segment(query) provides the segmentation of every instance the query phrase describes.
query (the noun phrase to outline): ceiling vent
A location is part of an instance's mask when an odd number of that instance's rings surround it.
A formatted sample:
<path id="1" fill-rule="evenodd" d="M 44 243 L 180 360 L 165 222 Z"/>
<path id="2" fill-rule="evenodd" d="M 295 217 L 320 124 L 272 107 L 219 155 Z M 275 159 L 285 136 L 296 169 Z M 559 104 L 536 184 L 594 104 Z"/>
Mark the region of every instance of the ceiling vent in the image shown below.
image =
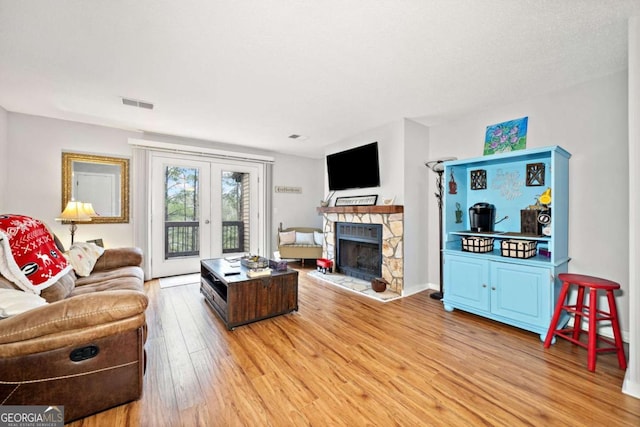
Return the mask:
<path id="1" fill-rule="evenodd" d="M 153 104 L 149 102 L 127 98 L 122 97 L 122 103 L 125 105 L 151 110 L 155 107 Z"/>

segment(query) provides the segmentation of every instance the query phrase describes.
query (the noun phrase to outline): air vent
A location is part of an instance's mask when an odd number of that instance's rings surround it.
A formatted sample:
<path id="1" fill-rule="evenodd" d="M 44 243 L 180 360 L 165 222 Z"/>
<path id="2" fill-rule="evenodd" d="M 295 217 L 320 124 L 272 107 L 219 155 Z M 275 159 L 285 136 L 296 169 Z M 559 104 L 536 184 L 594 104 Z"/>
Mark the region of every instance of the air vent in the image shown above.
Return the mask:
<path id="1" fill-rule="evenodd" d="M 155 107 L 152 103 L 144 101 L 127 98 L 122 97 L 122 103 L 125 105 L 141 108 L 152 110 Z"/>

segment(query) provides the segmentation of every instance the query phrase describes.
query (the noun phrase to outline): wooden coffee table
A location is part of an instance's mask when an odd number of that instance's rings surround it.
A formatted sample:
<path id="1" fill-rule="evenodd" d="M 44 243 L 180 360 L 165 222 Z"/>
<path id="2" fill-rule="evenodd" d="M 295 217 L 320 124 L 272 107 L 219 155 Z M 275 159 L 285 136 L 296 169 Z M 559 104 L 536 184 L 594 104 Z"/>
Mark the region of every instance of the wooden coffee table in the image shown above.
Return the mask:
<path id="1" fill-rule="evenodd" d="M 273 271 L 271 275 L 251 278 L 247 276 L 247 269 L 238 262 L 233 263 L 221 258 L 201 260 L 201 283 L 200 290 L 206 301 L 222 319 L 229 331 L 238 326 L 298 310 L 298 272 L 290 269 L 281 272 Z"/>

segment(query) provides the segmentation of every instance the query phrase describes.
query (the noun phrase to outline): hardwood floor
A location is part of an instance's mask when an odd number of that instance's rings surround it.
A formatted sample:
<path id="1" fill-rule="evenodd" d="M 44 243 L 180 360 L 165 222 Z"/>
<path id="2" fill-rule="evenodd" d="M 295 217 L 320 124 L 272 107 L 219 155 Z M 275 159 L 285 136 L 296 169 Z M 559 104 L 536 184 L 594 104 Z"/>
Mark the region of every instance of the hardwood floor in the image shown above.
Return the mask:
<path id="1" fill-rule="evenodd" d="M 75 422 L 71 426 L 344 426 L 640 426 L 640 401 L 620 392 L 624 374 L 618 367 L 615 354 L 599 355 L 595 374 L 586 369 L 586 351 L 562 340 L 545 351 L 539 336 L 459 311 L 445 313 L 440 302 L 429 298 L 426 292 L 384 304 L 307 277 L 304 268 L 300 272 L 299 311 L 227 331 L 220 320 L 204 302 L 196 284 L 160 289 L 157 279 L 146 284 L 151 303 L 147 313 L 149 335 L 146 345 L 148 362 L 142 399 Z"/>

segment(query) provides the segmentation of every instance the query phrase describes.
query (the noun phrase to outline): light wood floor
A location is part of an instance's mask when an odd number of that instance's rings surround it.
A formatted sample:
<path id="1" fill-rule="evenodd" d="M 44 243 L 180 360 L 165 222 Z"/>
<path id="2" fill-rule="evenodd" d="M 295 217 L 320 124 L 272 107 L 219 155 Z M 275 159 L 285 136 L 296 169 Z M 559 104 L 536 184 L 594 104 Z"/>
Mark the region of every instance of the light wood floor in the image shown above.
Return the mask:
<path id="1" fill-rule="evenodd" d="M 298 312 L 227 331 L 201 297 L 197 284 L 160 289 L 157 280 L 147 282 L 150 305 L 148 312 L 147 369 L 142 399 L 70 424 L 74 426 L 393 426 L 640 426 L 640 401 L 620 392 L 624 374 L 618 367 L 616 355 L 599 355 L 595 374 L 586 369 L 586 351 L 562 340 L 546 351 L 537 335 L 458 311 L 448 313 L 425 292 L 384 304 L 309 278 L 301 268 Z"/>

